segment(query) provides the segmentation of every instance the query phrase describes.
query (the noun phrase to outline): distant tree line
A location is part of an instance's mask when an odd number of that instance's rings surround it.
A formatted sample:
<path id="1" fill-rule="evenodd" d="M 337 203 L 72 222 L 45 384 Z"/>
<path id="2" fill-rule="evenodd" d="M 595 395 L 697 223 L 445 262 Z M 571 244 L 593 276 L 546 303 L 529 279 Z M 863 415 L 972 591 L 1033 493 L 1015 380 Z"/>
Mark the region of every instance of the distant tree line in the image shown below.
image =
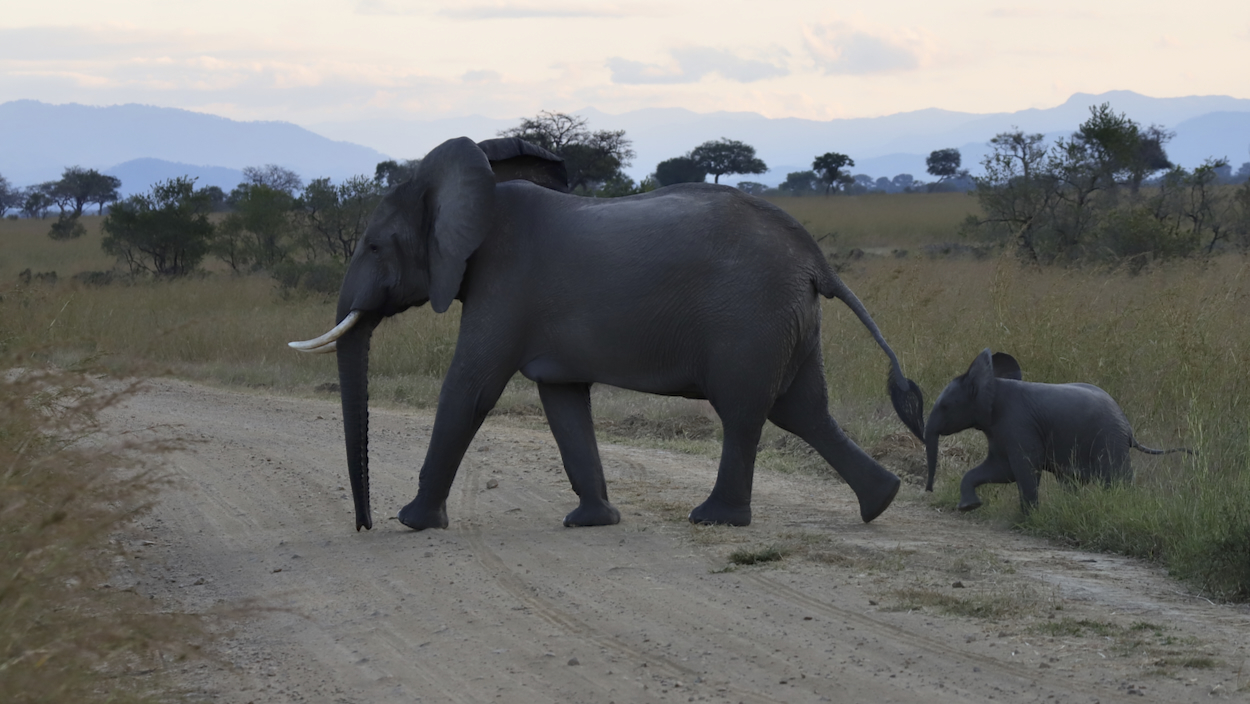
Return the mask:
<path id="1" fill-rule="evenodd" d="M 1043 135 L 1016 130 L 996 135 L 990 142 L 993 151 L 982 162 L 984 175 L 975 179 L 976 192 L 985 216 L 969 218 L 964 230 L 974 236 L 1014 244 L 1021 258 L 1038 263 L 1129 260 L 1139 265 L 1154 259 L 1182 257 L 1223 246 L 1250 247 L 1250 162 L 1234 174 L 1227 159 L 1211 159 L 1191 170 L 1170 163 L 1164 147 L 1174 134 L 1159 126 L 1143 127 L 1105 104 L 1091 108 L 1090 117 L 1069 137 L 1045 146 Z"/>
<path id="2" fill-rule="evenodd" d="M 1142 127 L 1103 104 L 1070 136 L 1047 148 L 1042 136 L 1017 130 L 994 136 L 979 178 L 962 168 L 958 149 L 935 149 L 926 160 L 928 184 L 908 174 L 877 178 L 852 172 L 856 162 L 849 155 L 829 151 L 814 157 L 810 171 L 791 172 L 777 188 L 742 180 L 737 187 L 754 195 L 816 196 L 821 195 L 951 191 L 975 191 L 985 215 L 965 222 L 966 234 L 1015 244 L 1024 259 L 1045 263 L 1084 259 L 1167 258 L 1228 245 L 1250 249 L 1250 162 L 1234 173 L 1226 159 L 1210 160 L 1190 172 L 1169 162 L 1165 147 L 1173 134 L 1158 126 Z M 119 199 L 120 180 L 91 169 L 67 167 L 59 180 L 18 189 L 0 175 L 0 215 L 13 208 L 29 218 L 46 218 L 53 207 L 59 212 L 48 233 L 53 239 L 72 239 L 85 233 L 79 219 L 90 204 L 103 213 L 104 248 L 134 275 L 181 276 L 196 271 L 207 257 L 214 257 L 239 273 L 267 271 L 284 287 L 334 291 L 375 206 L 388 189 L 416 175 L 420 160 L 388 160 L 377 164 L 373 174 L 355 176 L 337 184 L 324 177 L 306 183 L 292 171 L 273 164 L 243 169 L 244 180 L 228 193 L 215 186 L 197 188 L 193 178 L 183 177 L 155 184 L 149 192 Z M 581 196 L 612 197 L 641 193 L 661 186 L 767 172 L 752 146 L 727 138 L 704 142 L 683 155 L 659 162 L 654 173 L 637 184 L 622 171 L 636 155 L 623 130 L 589 130 L 586 118 L 545 111 L 498 135 L 523 138 L 564 158 L 571 191 Z"/>

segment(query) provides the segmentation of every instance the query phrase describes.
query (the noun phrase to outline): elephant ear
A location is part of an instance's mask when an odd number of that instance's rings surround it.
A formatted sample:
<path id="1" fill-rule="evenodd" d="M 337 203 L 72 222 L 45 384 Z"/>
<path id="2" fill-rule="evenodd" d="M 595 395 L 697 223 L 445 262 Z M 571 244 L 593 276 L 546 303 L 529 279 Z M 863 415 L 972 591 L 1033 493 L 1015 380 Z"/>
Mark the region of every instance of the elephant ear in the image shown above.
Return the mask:
<path id="1" fill-rule="evenodd" d="M 998 378 L 1022 381 L 1022 370 L 1016 359 L 1012 356 L 1003 352 L 997 352 L 992 355 L 992 360 L 994 376 Z"/>
<path id="2" fill-rule="evenodd" d="M 988 427 L 992 419 L 993 407 L 997 381 L 994 372 L 994 366 L 991 351 L 987 348 L 981 352 L 971 364 L 965 376 L 966 382 L 969 387 L 977 427 L 982 428 Z"/>
<path id="3" fill-rule="evenodd" d="M 485 239 L 491 227 L 494 214 L 494 196 L 495 178 L 486 155 L 470 138 L 462 137 L 446 141 L 431 151 L 421 163 L 418 178 L 423 189 L 430 285 L 429 294 L 431 305 L 436 312 L 445 312 L 459 292 L 468 260 Z"/>
<path id="4" fill-rule="evenodd" d="M 485 153 L 489 160 L 497 182 L 521 179 L 530 181 L 541 186 L 564 193 L 569 192 L 567 170 L 562 158 L 545 149 L 516 137 L 486 140 L 478 143 L 478 147 Z"/>

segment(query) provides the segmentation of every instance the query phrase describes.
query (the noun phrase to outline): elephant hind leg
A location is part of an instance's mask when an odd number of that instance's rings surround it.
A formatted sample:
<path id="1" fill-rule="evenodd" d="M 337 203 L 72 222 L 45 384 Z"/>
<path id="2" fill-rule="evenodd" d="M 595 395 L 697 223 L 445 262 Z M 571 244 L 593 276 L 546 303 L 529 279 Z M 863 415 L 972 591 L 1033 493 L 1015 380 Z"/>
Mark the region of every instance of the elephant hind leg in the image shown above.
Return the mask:
<path id="1" fill-rule="evenodd" d="M 744 371 L 736 369 L 719 376 L 725 382 L 709 384 L 707 398 L 721 420 L 723 431 L 722 449 L 716 482 L 708 498 L 689 513 L 689 521 L 696 524 L 713 524 L 743 526 L 751 523 L 751 499 L 756 456 L 763 426 L 773 393 L 767 380 L 748 376 L 754 383 L 743 385 Z M 762 362 L 757 368 L 770 368 Z"/>
<path id="2" fill-rule="evenodd" d="M 564 517 L 564 525 L 568 527 L 614 525 L 620 522 L 620 512 L 609 503 L 604 474 L 595 436 L 591 412 L 589 384 L 560 384 L 538 383 L 538 389 L 549 426 L 558 445 L 565 470 L 574 491 L 580 498 L 579 507 Z"/>
<path id="3" fill-rule="evenodd" d="M 804 361 L 789 388 L 777 399 L 767 417 L 779 427 L 798 436 L 815 449 L 844 479 L 858 497 L 862 521 L 869 523 L 887 509 L 899 491 L 901 481 L 898 476 L 884 468 L 847 437 L 829 413 L 827 393 L 821 360 L 818 352 L 814 352 Z"/>

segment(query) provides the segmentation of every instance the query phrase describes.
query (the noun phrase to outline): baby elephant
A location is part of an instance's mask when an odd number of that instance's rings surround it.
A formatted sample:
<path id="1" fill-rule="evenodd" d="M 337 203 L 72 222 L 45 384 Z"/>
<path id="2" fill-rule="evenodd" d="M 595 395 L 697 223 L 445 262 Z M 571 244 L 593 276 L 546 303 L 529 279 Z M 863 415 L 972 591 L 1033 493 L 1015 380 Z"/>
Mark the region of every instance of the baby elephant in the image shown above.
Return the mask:
<path id="1" fill-rule="evenodd" d="M 1017 483 L 1025 512 L 1037 506 L 1040 471 L 1051 471 L 1063 482 L 1100 480 L 1105 486 L 1115 480 L 1132 480 L 1129 447 L 1151 454 L 1189 450 L 1182 448 L 1163 451 L 1139 445 L 1121 408 L 1103 389 L 1084 383 L 1051 384 L 1023 382 L 1020 367 L 1011 355 L 983 350 L 964 374 L 954 379 L 937 398 L 925 429 L 928 473 L 927 491 L 932 491 L 937 461 L 939 437 L 974 428 L 985 433 L 988 444 L 988 457 L 962 477 L 959 510 L 970 511 L 982 505 L 975 488 L 986 483 Z"/>

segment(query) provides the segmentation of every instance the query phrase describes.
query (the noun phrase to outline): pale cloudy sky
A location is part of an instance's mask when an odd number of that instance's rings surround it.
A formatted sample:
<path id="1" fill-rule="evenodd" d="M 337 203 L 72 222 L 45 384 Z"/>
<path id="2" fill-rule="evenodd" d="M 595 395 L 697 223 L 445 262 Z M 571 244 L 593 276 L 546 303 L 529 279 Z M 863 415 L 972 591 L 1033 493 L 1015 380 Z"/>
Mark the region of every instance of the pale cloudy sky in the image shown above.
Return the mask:
<path id="1" fill-rule="evenodd" d="M 1250 2 L 995 1 L 913 0 L 850 3 L 833 0 L 680 0 L 617 2 L 576 0 L 193 0 L 13 0 L 0 13 L 0 102 L 24 98 L 101 105 L 134 102 L 208 112 L 238 119 L 285 120 L 301 124 L 382 117 L 526 116 L 544 110 L 572 111 L 590 106 L 612 114 L 645 107 L 684 107 L 698 112 L 751 111 L 771 117 L 831 118 L 873 116 L 932 107 L 974 112 L 996 112 L 1057 105 L 1074 93 L 1126 89 L 1157 97 L 1217 94 L 1250 99 Z"/>

